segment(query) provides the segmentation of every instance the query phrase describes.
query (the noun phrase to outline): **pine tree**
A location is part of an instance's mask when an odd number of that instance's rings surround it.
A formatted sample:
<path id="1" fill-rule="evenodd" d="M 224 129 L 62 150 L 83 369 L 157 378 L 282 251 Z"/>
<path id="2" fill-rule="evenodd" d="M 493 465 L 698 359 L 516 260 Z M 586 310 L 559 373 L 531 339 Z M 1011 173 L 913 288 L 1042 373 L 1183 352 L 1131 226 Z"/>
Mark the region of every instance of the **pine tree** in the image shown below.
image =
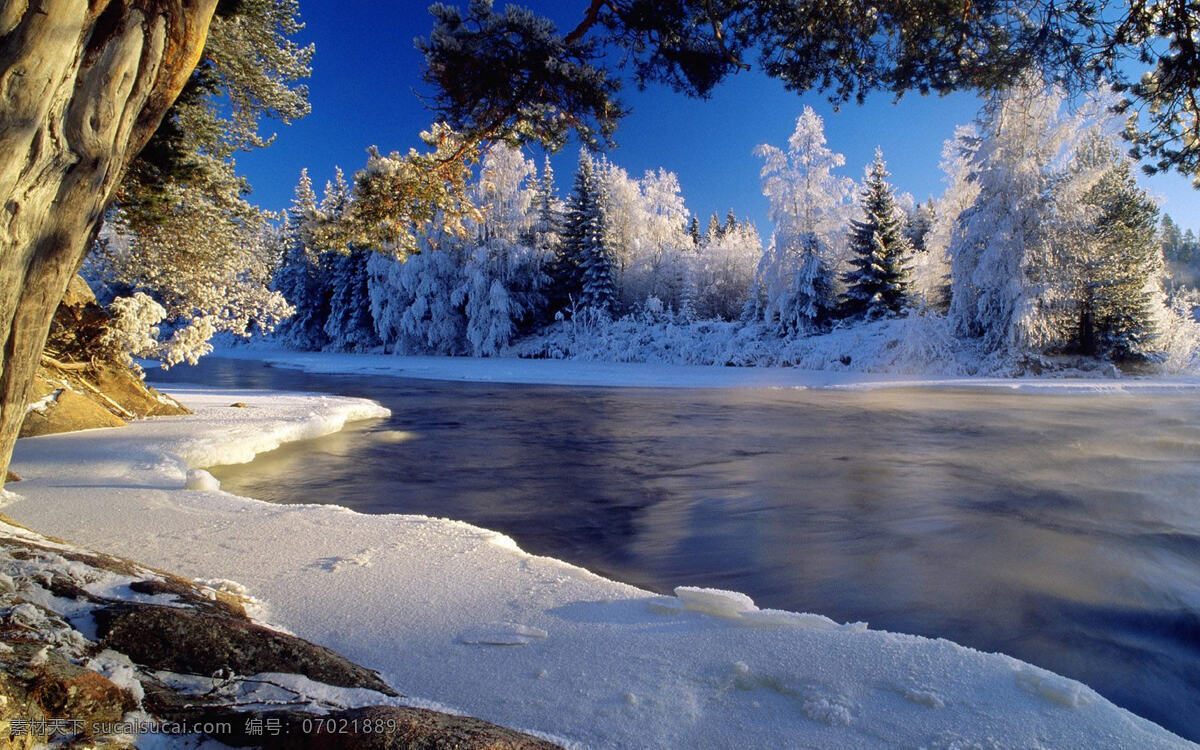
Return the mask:
<path id="1" fill-rule="evenodd" d="M 896 206 L 893 188 L 885 179 L 889 176 L 881 151 L 877 148 L 874 161 L 869 169 L 861 196 L 864 219 L 852 221 L 850 241 L 854 255 L 849 262 L 852 268 L 842 277 L 847 287 L 843 295 L 842 309 L 843 315 L 875 318 L 902 313 L 907 301 L 908 270 L 905 263 L 912 249 L 904 233 L 903 221 Z"/>
<path id="2" fill-rule="evenodd" d="M 738 223 L 732 207 L 728 211 L 725 221 L 722 227 L 722 235 L 727 235 L 733 231 L 738 225 Z"/>
<path id="3" fill-rule="evenodd" d="M 914 252 L 923 253 L 928 250 L 927 238 L 933 227 L 935 216 L 934 204 L 932 198 L 925 203 L 917 205 L 912 214 L 907 217 L 904 230 L 905 236 L 909 241 Z"/>
<path id="4" fill-rule="evenodd" d="M 693 215 L 690 220 L 688 227 L 688 233 L 692 239 L 693 245 L 697 248 L 704 244 L 705 240 L 700 231 L 698 217 Z"/>

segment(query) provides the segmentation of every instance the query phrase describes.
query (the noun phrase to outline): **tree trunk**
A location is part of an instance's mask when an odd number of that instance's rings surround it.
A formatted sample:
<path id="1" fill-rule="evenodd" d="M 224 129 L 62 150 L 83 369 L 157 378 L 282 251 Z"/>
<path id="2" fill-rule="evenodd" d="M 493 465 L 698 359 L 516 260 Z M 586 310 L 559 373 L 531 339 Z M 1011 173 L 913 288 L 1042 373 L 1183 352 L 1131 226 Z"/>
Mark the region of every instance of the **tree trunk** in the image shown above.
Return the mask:
<path id="1" fill-rule="evenodd" d="M 26 408 L 27 396 L 55 309 L 88 249 L 126 166 L 152 135 L 199 60 L 217 0 L 0 0 L 0 479 L 5 473 Z"/>

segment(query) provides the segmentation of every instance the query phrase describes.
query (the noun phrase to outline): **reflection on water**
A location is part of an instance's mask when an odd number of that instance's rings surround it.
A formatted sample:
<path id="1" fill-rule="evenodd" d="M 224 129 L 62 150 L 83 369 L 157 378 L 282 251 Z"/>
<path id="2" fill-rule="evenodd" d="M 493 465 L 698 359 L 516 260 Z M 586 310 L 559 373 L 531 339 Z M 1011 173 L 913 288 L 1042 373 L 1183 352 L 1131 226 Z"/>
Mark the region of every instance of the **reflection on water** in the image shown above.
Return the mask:
<path id="1" fill-rule="evenodd" d="M 1196 741 L 1200 735 L 1200 395 L 1054 396 L 965 389 L 860 392 L 769 390 L 649 390 L 449 383 L 383 378 L 316 376 L 244 362 L 208 358 L 198 367 L 151 374 L 151 380 L 333 392 L 374 398 L 392 409 L 392 419 L 274 451 L 251 464 L 214 471 L 229 491 L 278 502 L 330 502 L 371 513 L 416 513 L 460 519 L 507 533 L 529 552 L 559 557 L 618 579 L 660 591 L 687 584 L 743 590 L 764 606 L 823 613 L 841 621 L 864 620 L 879 628 L 946 638 L 984 650 L 1000 651 L 1082 680 L 1116 702 Z"/>

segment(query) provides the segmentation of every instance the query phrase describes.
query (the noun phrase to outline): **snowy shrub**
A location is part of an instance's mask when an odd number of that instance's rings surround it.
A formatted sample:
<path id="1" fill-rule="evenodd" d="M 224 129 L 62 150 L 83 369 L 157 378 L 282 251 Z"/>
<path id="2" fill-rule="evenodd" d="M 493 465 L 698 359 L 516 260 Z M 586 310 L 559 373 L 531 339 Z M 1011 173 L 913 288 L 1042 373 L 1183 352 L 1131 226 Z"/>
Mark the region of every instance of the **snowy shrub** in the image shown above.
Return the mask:
<path id="1" fill-rule="evenodd" d="M 1194 289 L 1181 288 L 1167 298 L 1165 303 L 1159 307 L 1155 321 L 1158 333 L 1157 344 L 1162 353 L 1161 369 L 1168 374 L 1200 374 L 1200 324 L 1197 320 L 1195 311 L 1200 308 L 1200 292 Z"/>
<path id="2" fill-rule="evenodd" d="M 132 296 L 115 298 L 107 307 L 111 317 L 101 343 L 105 349 L 127 360 L 131 357 L 156 357 L 160 348 L 159 335 L 159 325 L 166 316 L 166 310 L 150 296 L 142 292 L 136 292 Z"/>

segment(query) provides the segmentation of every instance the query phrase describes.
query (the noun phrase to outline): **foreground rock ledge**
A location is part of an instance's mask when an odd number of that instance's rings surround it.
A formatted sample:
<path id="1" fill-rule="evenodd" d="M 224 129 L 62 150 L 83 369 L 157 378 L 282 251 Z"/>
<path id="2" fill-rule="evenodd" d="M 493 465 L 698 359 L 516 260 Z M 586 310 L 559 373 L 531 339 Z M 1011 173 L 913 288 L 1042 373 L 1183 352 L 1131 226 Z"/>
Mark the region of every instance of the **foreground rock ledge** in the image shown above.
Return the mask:
<path id="1" fill-rule="evenodd" d="M 402 705 L 338 706 L 302 695 L 276 708 L 255 700 L 235 701 L 206 685 L 260 682 L 240 675 L 300 675 L 321 685 L 371 690 L 382 702 L 400 695 L 371 670 L 350 661 L 332 651 L 253 621 L 245 612 L 247 601 L 239 592 L 212 588 L 114 556 L 93 553 L 31 532 L 0 514 L 0 750 L 42 747 L 52 738 L 57 746 L 124 748 L 129 738 L 96 735 L 90 728 L 132 718 L 190 726 L 209 725 L 206 735 L 231 746 L 307 750 L 327 749 L 460 748 L 467 750 L 548 750 L 558 745 L 477 719 Z M 52 737 L 32 733 L 31 723 L 70 719 L 78 721 Z M 100 673 L 116 663 L 120 677 Z"/>

